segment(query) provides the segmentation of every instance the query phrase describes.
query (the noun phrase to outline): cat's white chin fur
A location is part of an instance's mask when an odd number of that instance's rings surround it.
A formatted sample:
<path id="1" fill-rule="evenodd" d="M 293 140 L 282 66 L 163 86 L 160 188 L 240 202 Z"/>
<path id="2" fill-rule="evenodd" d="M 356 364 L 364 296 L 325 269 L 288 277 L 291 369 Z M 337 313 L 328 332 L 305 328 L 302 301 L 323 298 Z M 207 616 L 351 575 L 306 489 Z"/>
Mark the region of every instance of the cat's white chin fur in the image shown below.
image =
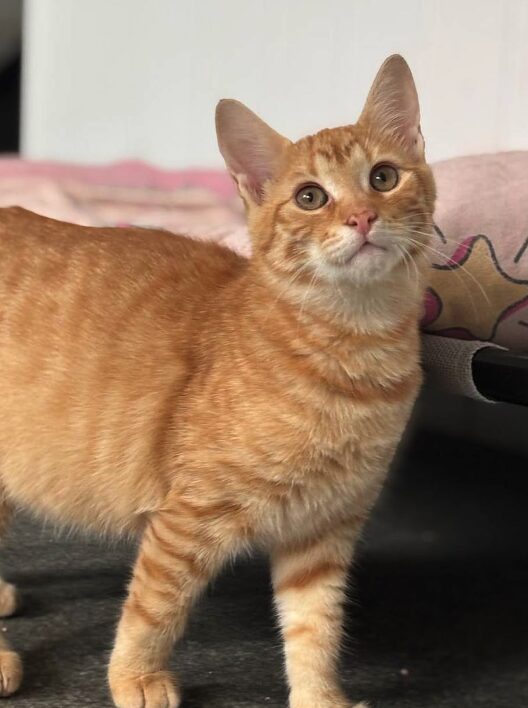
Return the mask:
<path id="1" fill-rule="evenodd" d="M 396 267 L 407 260 L 407 272 L 409 272 L 410 265 L 405 242 L 401 240 L 401 234 L 392 232 L 389 226 L 381 224 L 374 229 L 366 240 L 346 227 L 334 234 L 341 240 L 330 249 L 323 250 L 319 245 L 314 244 L 310 255 L 315 268 L 323 278 L 333 281 L 344 281 L 359 285 L 375 281 L 380 281 L 389 276 Z"/>
<path id="2" fill-rule="evenodd" d="M 362 285 L 374 281 L 378 282 L 386 278 L 403 259 L 400 253 L 394 248 L 374 248 L 375 244 L 370 244 L 372 248 L 361 248 L 349 258 L 341 260 L 330 259 L 320 256 L 317 260 L 315 268 L 321 278 L 327 280 L 331 283 L 340 282 L 347 282 L 357 285 Z"/>

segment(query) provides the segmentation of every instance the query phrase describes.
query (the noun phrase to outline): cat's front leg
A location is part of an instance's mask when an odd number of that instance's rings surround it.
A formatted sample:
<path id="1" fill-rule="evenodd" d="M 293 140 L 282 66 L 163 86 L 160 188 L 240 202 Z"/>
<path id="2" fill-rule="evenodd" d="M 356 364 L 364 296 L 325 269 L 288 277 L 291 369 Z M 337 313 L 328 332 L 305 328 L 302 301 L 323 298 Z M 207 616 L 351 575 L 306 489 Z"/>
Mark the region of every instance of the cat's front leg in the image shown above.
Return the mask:
<path id="1" fill-rule="evenodd" d="M 118 629 L 109 669 L 109 682 L 114 704 L 120 708 L 178 708 L 181 700 L 179 688 L 167 669 L 170 652 L 174 643 L 183 633 L 188 615 L 194 600 L 219 568 L 223 557 L 221 550 L 206 537 L 203 528 L 207 518 L 202 509 L 203 518 L 194 518 L 191 506 L 186 504 L 185 515 L 164 511 L 153 517 L 144 535 Z"/>
<path id="2" fill-rule="evenodd" d="M 341 690 L 337 673 L 338 655 L 342 638 L 345 592 L 348 570 L 361 523 L 351 518 L 321 538 L 313 539 L 301 545 L 279 548 L 272 554 L 272 569 L 275 600 L 279 616 L 284 643 L 287 673 L 290 689 L 290 708 L 353 708 Z M 354 708 L 366 708 L 364 703 Z"/>

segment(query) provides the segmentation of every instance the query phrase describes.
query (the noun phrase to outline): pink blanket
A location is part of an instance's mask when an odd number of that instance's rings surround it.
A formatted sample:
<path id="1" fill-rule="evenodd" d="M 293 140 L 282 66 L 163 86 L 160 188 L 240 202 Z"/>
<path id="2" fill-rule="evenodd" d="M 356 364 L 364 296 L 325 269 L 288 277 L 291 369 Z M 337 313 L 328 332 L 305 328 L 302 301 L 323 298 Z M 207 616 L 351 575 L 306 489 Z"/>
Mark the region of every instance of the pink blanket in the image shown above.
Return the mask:
<path id="1" fill-rule="evenodd" d="M 520 350 L 528 350 L 528 171 L 528 153 L 505 153 L 497 155 L 461 158 L 440 163 L 434 167 L 439 189 L 439 198 L 436 219 L 438 225 L 429 290 L 425 309 L 424 330 L 441 335 L 495 342 Z M 51 217 L 86 225 L 133 225 L 159 227 L 199 238 L 216 240 L 244 255 L 249 255 L 250 247 L 241 206 L 230 179 L 224 171 L 164 171 L 139 162 L 124 162 L 102 167 L 86 167 L 48 163 L 34 163 L 4 158 L 0 163 L 0 206 L 17 205 Z"/>
<path id="2" fill-rule="evenodd" d="M 161 228 L 199 238 L 216 240 L 246 255 L 250 252 L 241 203 L 235 192 L 231 179 L 224 171 L 204 170 L 164 171 L 137 161 L 121 162 L 106 166 L 90 167 L 41 162 L 34 163 L 13 159 L 2 159 L 0 163 L 0 206 L 19 205 L 45 216 L 88 226 L 111 225 L 133 225 Z"/>

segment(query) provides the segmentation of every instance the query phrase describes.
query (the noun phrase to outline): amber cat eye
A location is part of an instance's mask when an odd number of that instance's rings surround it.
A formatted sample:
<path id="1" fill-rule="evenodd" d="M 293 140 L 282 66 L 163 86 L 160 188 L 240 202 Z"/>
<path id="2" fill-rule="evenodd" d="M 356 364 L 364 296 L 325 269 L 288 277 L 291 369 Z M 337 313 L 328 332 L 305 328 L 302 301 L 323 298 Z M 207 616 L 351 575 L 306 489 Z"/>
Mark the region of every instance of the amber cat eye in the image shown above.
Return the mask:
<path id="1" fill-rule="evenodd" d="M 390 165 L 384 164 L 376 165 L 372 170 L 370 174 L 370 186 L 377 191 L 382 192 L 390 191 L 396 187 L 399 181 L 399 174 L 396 168 Z"/>
<path id="2" fill-rule="evenodd" d="M 328 195 L 322 188 L 316 185 L 307 185 L 298 190 L 295 198 L 297 205 L 304 210 L 315 210 L 320 208 L 328 202 Z"/>

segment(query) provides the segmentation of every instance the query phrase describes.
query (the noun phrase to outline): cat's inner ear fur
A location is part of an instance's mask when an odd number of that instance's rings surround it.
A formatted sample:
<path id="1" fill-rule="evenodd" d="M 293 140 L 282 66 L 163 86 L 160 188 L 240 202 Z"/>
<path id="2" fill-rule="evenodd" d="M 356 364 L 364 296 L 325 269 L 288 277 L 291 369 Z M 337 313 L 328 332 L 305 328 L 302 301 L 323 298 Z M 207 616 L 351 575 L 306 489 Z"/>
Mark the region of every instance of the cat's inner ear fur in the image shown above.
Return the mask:
<path id="1" fill-rule="evenodd" d="M 271 128 L 254 113 L 241 103 L 230 98 L 219 101 L 216 111 L 216 126 L 219 149 L 244 201 L 259 204 L 263 201 L 265 184 L 274 178 L 285 151 L 290 142 Z"/>
<path id="2" fill-rule="evenodd" d="M 412 73 L 406 61 L 399 55 L 391 55 L 383 64 L 378 72 L 368 95 L 365 106 L 358 122 L 374 130 L 391 136 L 415 157 L 423 157 L 424 151 L 424 142 L 420 127 L 420 111 L 418 97 Z"/>

